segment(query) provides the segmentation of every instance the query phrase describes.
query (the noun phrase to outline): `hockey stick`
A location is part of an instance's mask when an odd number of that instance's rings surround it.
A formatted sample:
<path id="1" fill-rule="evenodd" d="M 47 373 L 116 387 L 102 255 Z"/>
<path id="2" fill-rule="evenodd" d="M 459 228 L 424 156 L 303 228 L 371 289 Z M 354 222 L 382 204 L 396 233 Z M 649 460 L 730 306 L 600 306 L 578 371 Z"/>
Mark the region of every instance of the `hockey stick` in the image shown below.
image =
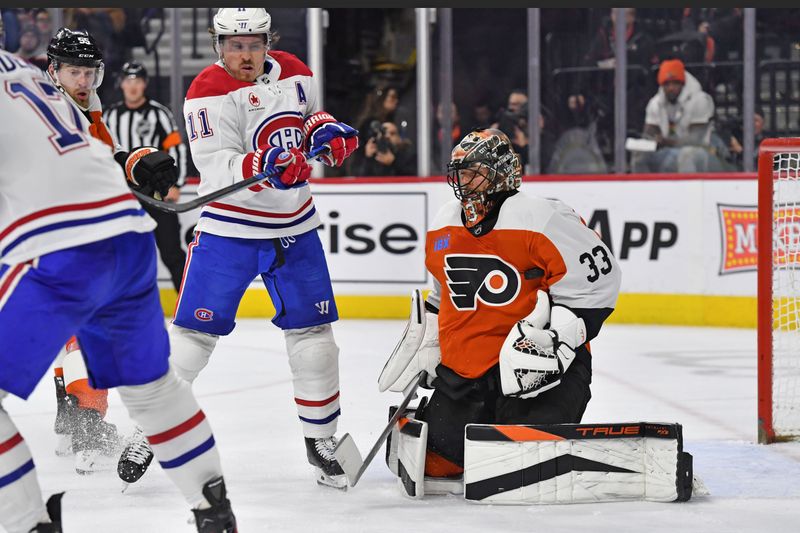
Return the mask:
<path id="1" fill-rule="evenodd" d="M 260 173 L 244 180 L 225 187 L 208 194 L 187 202 L 181 203 L 175 203 L 159 200 L 131 189 L 131 192 L 141 201 L 159 210 L 171 213 L 182 213 L 195 209 L 213 201 L 226 197 L 250 186 L 258 184 L 268 179 L 273 176 L 265 173 Z M 327 146 L 322 146 L 306 154 L 306 159 L 313 159 L 322 154 L 328 150 Z M 308 182 L 304 182 L 294 187 L 307 186 Z"/>
<path id="2" fill-rule="evenodd" d="M 411 400 L 415 397 L 418 386 L 424 382 L 429 375 L 423 370 L 416 381 L 412 382 L 406 390 L 405 397 L 391 418 L 381 434 L 363 461 L 361 455 L 352 437 L 347 432 L 338 443 L 333 453 L 345 473 L 350 487 L 354 487 L 369 465 L 391 432 L 395 423 L 401 418 Z"/>

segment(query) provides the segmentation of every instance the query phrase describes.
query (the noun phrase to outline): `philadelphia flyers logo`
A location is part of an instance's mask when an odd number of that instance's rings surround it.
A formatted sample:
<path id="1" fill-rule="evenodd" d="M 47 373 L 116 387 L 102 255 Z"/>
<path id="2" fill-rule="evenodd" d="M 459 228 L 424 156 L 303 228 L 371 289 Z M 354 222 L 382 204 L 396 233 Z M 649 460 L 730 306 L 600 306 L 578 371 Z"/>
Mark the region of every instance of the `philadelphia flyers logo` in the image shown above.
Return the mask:
<path id="1" fill-rule="evenodd" d="M 487 255 L 454 254 L 445 256 L 445 273 L 452 303 L 459 310 L 476 310 L 478 299 L 485 304 L 493 306 L 503 306 L 513 301 L 519 293 L 521 284 L 519 274 L 514 267 L 497 256 Z"/>
<path id="2" fill-rule="evenodd" d="M 279 147 L 286 149 L 295 148 L 300 148 L 302 145 L 302 135 L 303 119 L 301 113 L 289 111 L 274 114 L 263 120 L 256 129 L 252 141 L 254 151 L 260 146 L 267 145 Z"/>

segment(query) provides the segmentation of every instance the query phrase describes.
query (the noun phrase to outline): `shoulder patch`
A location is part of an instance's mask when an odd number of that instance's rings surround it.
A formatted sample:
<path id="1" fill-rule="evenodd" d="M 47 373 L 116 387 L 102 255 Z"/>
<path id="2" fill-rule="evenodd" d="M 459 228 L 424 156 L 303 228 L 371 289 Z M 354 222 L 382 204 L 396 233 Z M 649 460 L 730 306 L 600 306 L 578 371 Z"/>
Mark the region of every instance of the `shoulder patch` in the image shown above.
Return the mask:
<path id="1" fill-rule="evenodd" d="M 223 68 L 216 63 L 207 67 L 200 72 L 191 83 L 186 95 L 186 100 L 206 97 L 221 96 L 225 95 L 240 88 L 252 86 L 252 83 L 240 81 L 234 78 Z"/>
<path id="2" fill-rule="evenodd" d="M 279 79 L 285 79 L 294 76 L 313 76 L 312 72 L 296 55 L 286 52 L 273 50 L 268 52 L 269 56 L 280 65 L 281 71 Z"/>

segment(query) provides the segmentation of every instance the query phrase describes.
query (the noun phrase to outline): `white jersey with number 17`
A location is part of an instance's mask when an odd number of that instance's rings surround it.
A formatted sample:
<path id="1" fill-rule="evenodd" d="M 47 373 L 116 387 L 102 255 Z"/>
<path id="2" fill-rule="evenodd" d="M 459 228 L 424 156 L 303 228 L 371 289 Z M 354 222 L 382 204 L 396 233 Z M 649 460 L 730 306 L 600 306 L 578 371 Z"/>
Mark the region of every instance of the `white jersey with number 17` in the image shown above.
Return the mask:
<path id="1" fill-rule="evenodd" d="M 12 265 L 24 262 L 47 253 L 97 241 L 131 231 L 142 233 L 152 231 L 156 224 L 142 209 L 137 199 L 131 194 L 122 170 L 113 158 L 108 146 L 90 136 L 79 112 L 38 68 L 0 49 L 0 138 L 0 263 Z"/>

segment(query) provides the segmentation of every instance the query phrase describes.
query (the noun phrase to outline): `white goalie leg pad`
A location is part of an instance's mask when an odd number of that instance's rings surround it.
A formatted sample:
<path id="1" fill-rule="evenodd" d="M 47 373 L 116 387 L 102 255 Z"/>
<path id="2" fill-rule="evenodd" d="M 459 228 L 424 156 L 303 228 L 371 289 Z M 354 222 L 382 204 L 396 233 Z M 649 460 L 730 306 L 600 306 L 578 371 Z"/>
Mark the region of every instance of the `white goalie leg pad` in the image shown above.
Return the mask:
<path id="1" fill-rule="evenodd" d="M 411 311 L 408 323 L 398 343 L 383 368 L 378 379 L 379 391 L 383 392 L 387 389 L 394 392 L 402 392 L 424 369 L 429 377 L 429 384 L 436 376 L 435 370 L 441 359 L 438 332 L 438 314 L 425 311 L 424 302 L 418 288 L 411 292 Z"/>
<path id="2" fill-rule="evenodd" d="M 208 363 L 218 340 L 219 336 L 185 328 L 171 323 L 169 329 L 170 347 L 171 345 L 170 363 L 181 378 L 192 383 Z"/>
<path id="3" fill-rule="evenodd" d="M 316 438 L 330 437 L 336 432 L 338 417 L 340 413 L 339 392 L 339 374 L 338 361 L 339 349 L 335 342 L 330 323 L 308 328 L 284 330 L 290 367 L 292 372 L 295 402 L 305 437 Z"/>
<path id="4" fill-rule="evenodd" d="M 659 502 L 687 501 L 692 495 L 692 456 L 682 450 L 682 427 L 678 424 L 640 422 L 615 424 L 566 424 L 533 426 L 468 424 L 465 429 L 465 499 L 476 503 L 499 504 L 545 504 L 643 500 Z"/>
<path id="5" fill-rule="evenodd" d="M 423 409 L 427 402 L 427 398 L 424 395 L 417 406 L 409 406 L 401 418 L 394 425 L 391 432 L 386 441 L 386 465 L 395 476 L 399 476 L 398 467 L 398 451 L 399 435 L 401 423 L 405 423 L 405 419 L 417 419 L 417 413 Z M 398 408 L 397 404 L 389 407 L 388 419 L 390 420 Z"/>
<path id="6" fill-rule="evenodd" d="M 49 520 L 42 497 L 30 451 L 15 425 L 0 403 L 0 524 L 10 533 L 27 533 L 41 520 Z M 7 392 L 0 390 L 0 402 Z"/>
<path id="7" fill-rule="evenodd" d="M 424 473 L 427 444 L 428 427 L 427 422 L 406 418 L 402 424 L 398 421 L 399 429 L 397 435 L 397 453 L 398 485 L 402 493 L 406 496 L 413 499 L 420 499 L 424 497 L 425 493 Z"/>

